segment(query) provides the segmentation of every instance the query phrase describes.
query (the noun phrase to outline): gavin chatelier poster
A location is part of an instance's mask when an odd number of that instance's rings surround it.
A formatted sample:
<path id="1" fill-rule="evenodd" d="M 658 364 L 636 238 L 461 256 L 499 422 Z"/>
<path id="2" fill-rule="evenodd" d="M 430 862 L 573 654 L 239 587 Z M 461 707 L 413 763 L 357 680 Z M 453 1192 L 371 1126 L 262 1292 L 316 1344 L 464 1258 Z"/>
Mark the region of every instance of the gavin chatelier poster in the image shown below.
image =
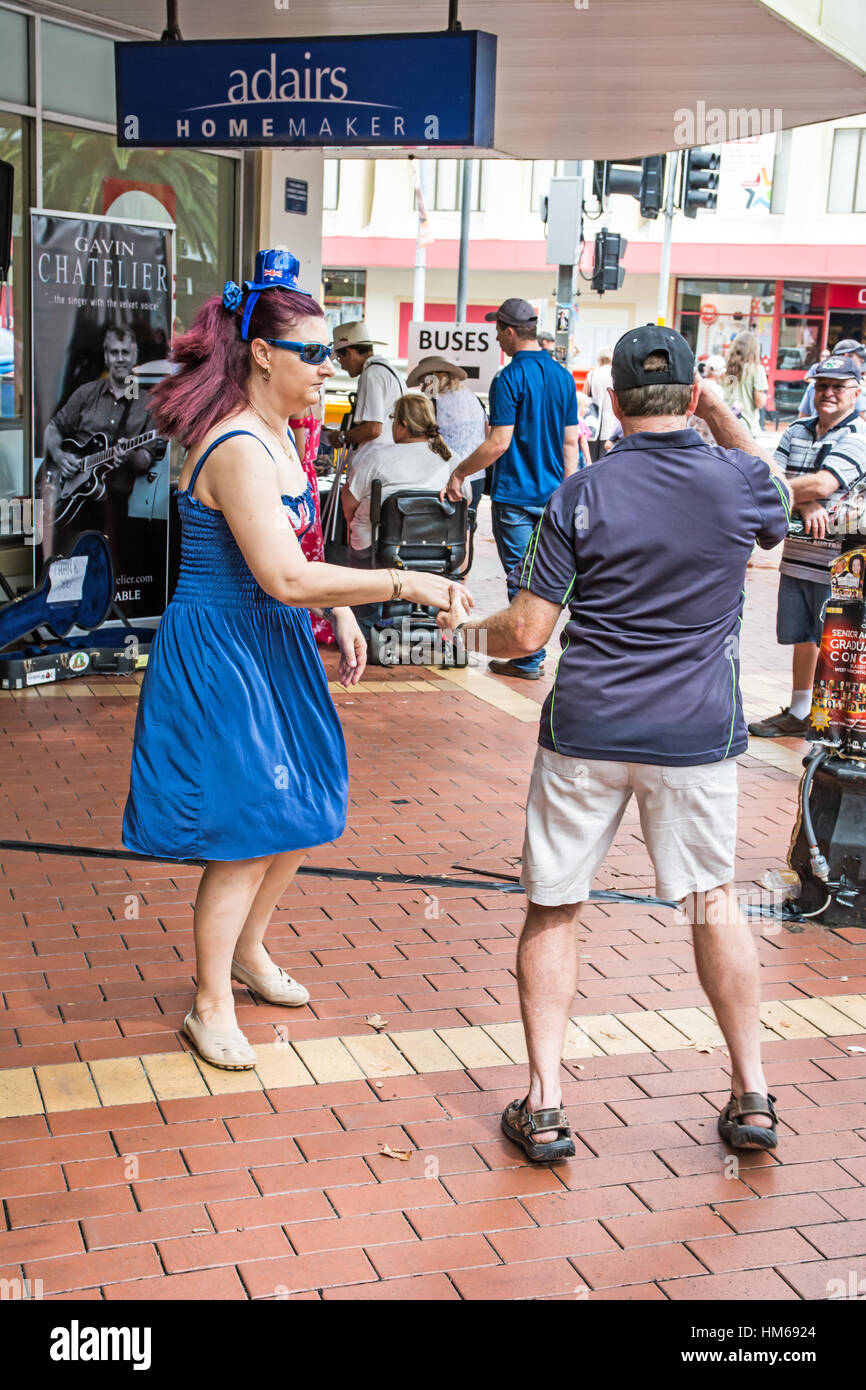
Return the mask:
<path id="1" fill-rule="evenodd" d="M 97 529 L 108 536 L 113 556 L 117 600 L 129 618 L 160 615 L 166 602 L 169 465 L 166 441 L 159 438 L 148 405 L 148 386 L 159 373 L 147 373 L 148 364 L 164 363 L 169 356 L 173 306 L 173 228 L 129 224 L 101 218 L 35 213 L 32 218 L 34 409 L 34 504 L 41 508 L 43 541 L 36 554 L 36 577 L 45 558 L 68 552 L 81 530 Z"/>

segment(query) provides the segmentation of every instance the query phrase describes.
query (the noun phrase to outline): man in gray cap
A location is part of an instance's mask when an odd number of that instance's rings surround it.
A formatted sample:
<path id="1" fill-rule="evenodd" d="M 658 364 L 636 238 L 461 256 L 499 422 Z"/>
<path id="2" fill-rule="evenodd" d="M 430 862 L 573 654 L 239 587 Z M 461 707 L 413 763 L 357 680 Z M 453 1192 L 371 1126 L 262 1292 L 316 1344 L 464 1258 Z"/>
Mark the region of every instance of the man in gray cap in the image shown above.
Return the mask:
<path id="1" fill-rule="evenodd" d="M 808 385 L 801 400 L 797 418 L 804 419 L 814 417 L 816 412 L 814 379 L 824 360 L 812 366 L 807 374 Z M 833 350 L 833 355 L 854 358 L 858 363 L 862 373 L 866 367 L 866 345 L 854 339 L 843 339 L 836 344 Z M 862 416 L 866 411 L 866 394 L 862 389 L 857 404 L 858 413 Z"/>
<path id="2" fill-rule="evenodd" d="M 748 724 L 749 732 L 758 738 L 804 737 L 808 729 L 814 680 L 823 627 L 823 608 L 830 595 L 830 568 L 841 552 L 841 542 L 831 517 L 834 508 L 852 488 L 866 480 L 866 425 L 857 408 L 862 382 L 860 363 L 855 356 L 832 355 L 819 364 L 814 377 L 816 412 L 812 418 L 795 420 L 784 432 L 775 452 L 775 463 L 784 468 L 796 510 L 802 519 L 805 534 L 789 536 L 784 545 L 780 567 L 776 632 L 778 644 L 792 647 L 792 694 L 790 704 L 768 718 Z"/>
<path id="3" fill-rule="evenodd" d="M 390 428 L 386 426 L 393 405 L 403 393 L 403 385 L 396 371 L 384 356 L 374 354 L 374 346 L 381 345 L 380 340 L 373 340 L 364 319 L 338 324 L 334 331 L 334 355 L 342 368 L 353 378 L 358 378 L 358 386 L 350 423 L 347 429 L 329 432 L 329 441 L 333 446 L 349 445 L 354 456 L 362 445 L 374 443 L 383 433 L 390 442 Z M 358 460 L 351 458 L 350 467 Z"/>
<path id="4" fill-rule="evenodd" d="M 494 540 L 506 574 L 509 600 L 518 592 L 509 575 L 525 553 L 550 495 L 578 468 L 579 454 L 577 402 L 574 379 L 538 342 L 536 309 L 524 299 L 509 298 L 485 318 L 496 323 L 497 342 L 510 360 L 495 376 L 489 390 L 489 413 L 491 429 L 489 437 L 454 469 L 443 495 L 456 502 L 461 498 L 463 480 L 493 466 L 491 491 Z M 530 655 L 488 663 L 493 674 L 536 680 L 543 671 L 544 649 Z"/>

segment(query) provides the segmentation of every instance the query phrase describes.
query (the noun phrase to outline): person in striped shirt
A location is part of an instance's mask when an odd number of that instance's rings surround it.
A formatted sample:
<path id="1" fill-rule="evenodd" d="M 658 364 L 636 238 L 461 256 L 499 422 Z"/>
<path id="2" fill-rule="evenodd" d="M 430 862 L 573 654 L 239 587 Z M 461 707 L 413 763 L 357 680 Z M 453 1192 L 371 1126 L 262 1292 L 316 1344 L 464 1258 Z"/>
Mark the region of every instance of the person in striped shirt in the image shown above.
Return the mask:
<path id="1" fill-rule="evenodd" d="M 785 471 L 795 508 L 803 520 L 804 535 L 788 537 L 783 548 L 777 609 L 777 641 L 793 647 L 792 695 L 790 703 L 776 714 L 748 725 L 750 734 L 760 737 L 794 737 L 806 734 L 823 620 L 823 607 L 830 593 L 830 567 L 841 551 L 841 542 L 834 530 L 833 512 L 854 486 L 866 477 L 866 425 L 858 411 L 862 374 L 858 358 L 832 355 L 818 366 L 814 379 L 816 415 L 795 421 L 783 432 L 774 459 Z"/>

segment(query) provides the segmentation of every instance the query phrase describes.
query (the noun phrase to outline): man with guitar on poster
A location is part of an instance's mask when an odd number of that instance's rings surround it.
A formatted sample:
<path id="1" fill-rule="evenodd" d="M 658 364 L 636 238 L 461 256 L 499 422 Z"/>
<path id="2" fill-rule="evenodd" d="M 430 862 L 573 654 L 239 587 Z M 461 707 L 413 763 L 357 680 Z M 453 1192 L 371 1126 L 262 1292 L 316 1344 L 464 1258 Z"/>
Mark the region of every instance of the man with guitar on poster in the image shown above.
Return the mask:
<path id="1" fill-rule="evenodd" d="M 107 533 L 118 575 L 123 571 L 135 574 L 148 565 L 147 532 L 150 522 L 129 518 L 129 500 L 137 477 L 153 469 L 166 444 L 156 434 L 148 409 L 146 392 L 139 392 L 133 370 L 138 358 L 138 345 L 130 327 L 108 327 L 102 343 L 108 375 L 78 387 L 53 416 L 45 430 L 43 462 L 37 475 L 37 490 L 43 498 L 43 555 L 65 552 L 82 530 L 95 529 Z"/>

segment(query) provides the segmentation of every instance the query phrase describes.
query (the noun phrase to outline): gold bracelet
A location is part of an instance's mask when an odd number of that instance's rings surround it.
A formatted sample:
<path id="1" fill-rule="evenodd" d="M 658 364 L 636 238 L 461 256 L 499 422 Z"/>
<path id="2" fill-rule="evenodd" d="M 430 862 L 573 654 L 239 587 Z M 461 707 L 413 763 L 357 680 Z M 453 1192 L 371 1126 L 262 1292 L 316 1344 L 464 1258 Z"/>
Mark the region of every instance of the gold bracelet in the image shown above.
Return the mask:
<path id="1" fill-rule="evenodd" d="M 392 590 L 391 601 L 399 599 L 402 593 L 402 579 L 397 571 L 389 568 L 388 572 L 392 581 Z"/>

